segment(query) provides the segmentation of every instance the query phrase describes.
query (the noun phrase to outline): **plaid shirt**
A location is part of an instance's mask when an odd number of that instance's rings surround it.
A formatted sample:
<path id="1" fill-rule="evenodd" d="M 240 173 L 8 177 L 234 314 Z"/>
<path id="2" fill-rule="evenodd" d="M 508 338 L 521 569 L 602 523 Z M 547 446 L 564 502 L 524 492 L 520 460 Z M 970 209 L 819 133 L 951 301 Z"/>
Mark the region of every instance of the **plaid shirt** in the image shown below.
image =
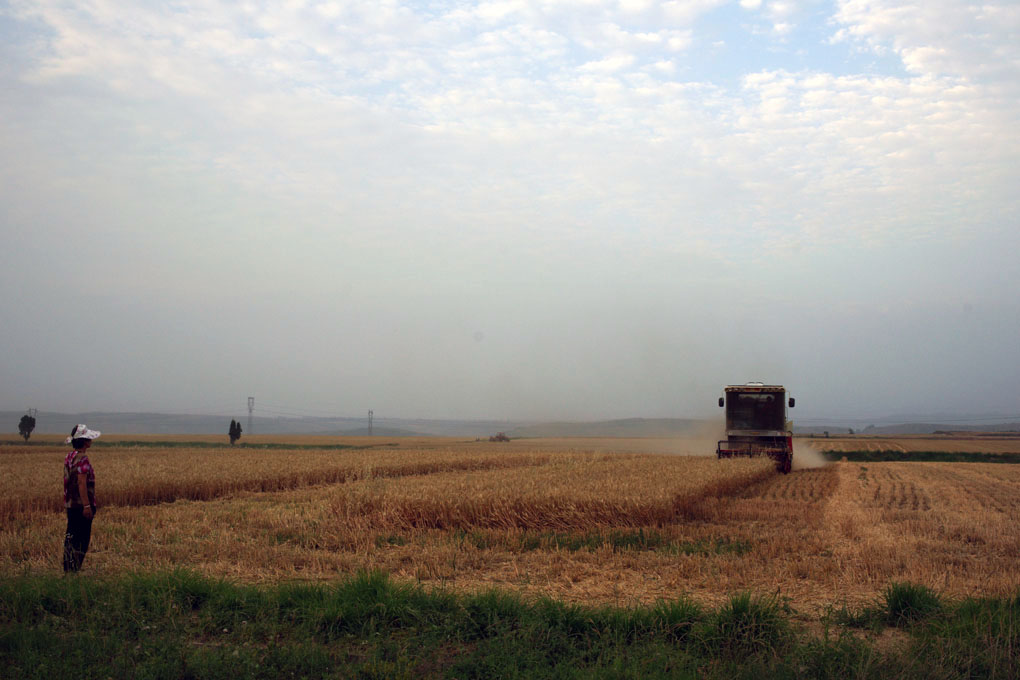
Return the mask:
<path id="1" fill-rule="evenodd" d="M 85 452 L 72 451 L 65 456 L 64 467 L 64 500 L 66 508 L 83 507 L 78 484 L 78 475 L 85 475 L 87 488 L 88 502 L 93 508 L 97 506 L 95 494 L 95 475 L 94 470 Z"/>

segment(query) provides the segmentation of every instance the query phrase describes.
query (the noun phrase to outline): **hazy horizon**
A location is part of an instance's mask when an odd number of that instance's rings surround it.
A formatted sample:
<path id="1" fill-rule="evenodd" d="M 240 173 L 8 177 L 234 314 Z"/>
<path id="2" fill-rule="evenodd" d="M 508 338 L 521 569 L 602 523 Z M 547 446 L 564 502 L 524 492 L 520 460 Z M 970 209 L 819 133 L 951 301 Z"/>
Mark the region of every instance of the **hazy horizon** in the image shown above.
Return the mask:
<path id="1" fill-rule="evenodd" d="M 109 427 L 110 418 L 114 421 L 113 432 L 119 432 L 125 418 L 132 423 L 132 431 L 144 432 L 143 423 L 184 423 L 215 420 L 217 424 L 212 431 L 219 432 L 221 423 L 233 418 L 247 426 L 248 416 L 246 410 L 238 409 L 233 412 L 178 412 L 110 411 L 60 412 L 35 410 L 38 432 L 60 433 L 84 419 L 96 427 Z M 828 426 L 861 430 L 870 426 L 885 426 L 926 424 L 967 429 L 1018 424 L 1014 414 L 969 413 L 903 413 L 875 414 L 865 417 L 849 417 L 834 415 L 808 416 L 790 409 L 788 413 L 796 429 Z M 480 425 L 504 425 L 508 427 L 537 425 L 619 423 L 628 422 L 653 424 L 659 422 L 723 424 L 724 415 L 721 409 L 714 416 L 699 418 L 687 417 L 682 414 L 661 418 L 649 418 L 639 415 L 598 420 L 584 419 L 520 419 L 448 418 L 423 418 L 394 414 L 374 415 L 373 422 L 377 430 L 388 426 L 406 428 L 414 424 L 433 425 L 458 423 Z M 252 415 L 256 423 L 285 423 L 294 431 L 314 433 L 338 428 L 366 428 L 368 423 L 367 413 L 359 415 L 285 415 L 278 412 L 260 413 L 257 408 Z M 17 428 L 13 426 L 28 409 L 0 410 L 12 432 Z M 307 430 L 318 425 L 322 430 Z"/>
<path id="2" fill-rule="evenodd" d="M 1020 414 L 1020 42 L 1020 5 L 1003 1 L 977 5 L 941 0 L 907 8 L 892 0 L 580 1 L 197 3 L 11 1 L 0 9 L 0 286 L 0 410 L 216 412 L 247 416 L 246 397 L 255 396 L 257 415 L 317 415 L 553 421 L 645 417 L 715 418 L 722 386 L 754 380 L 784 384 L 799 401 L 793 417 L 867 419 L 883 413 Z"/>
<path id="3" fill-rule="evenodd" d="M 391 416 L 374 418 L 371 431 L 379 437 L 418 436 L 488 437 L 501 430 L 516 438 L 563 437 L 669 440 L 695 440 L 713 442 L 723 435 L 724 422 L 721 411 L 718 418 L 702 419 L 656 419 L 630 418 L 600 421 L 543 421 L 450 419 L 419 419 Z M 289 435 L 366 436 L 369 431 L 367 418 L 255 416 L 253 422 L 244 416 L 221 414 L 174 414 L 95 412 L 80 414 L 65 414 L 39 411 L 33 435 L 65 435 L 82 420 L 107 435 L 226 435 L 228 422 L 236 418 L 247 435 Z M 839 436 L 850 432 L 856 435 L 898 436 L 905 434 L 929 434 L 943 430 L 1015 432 L 1020 428 L 1020 422 L 991 418 L 951 418 L 947 420 L 885 417 L 868 419 L 793 419 L 793 430 L 800 434 L 812 433 Z M 23 411 L 0 411 L 0 432 L 13 436 Z"/>

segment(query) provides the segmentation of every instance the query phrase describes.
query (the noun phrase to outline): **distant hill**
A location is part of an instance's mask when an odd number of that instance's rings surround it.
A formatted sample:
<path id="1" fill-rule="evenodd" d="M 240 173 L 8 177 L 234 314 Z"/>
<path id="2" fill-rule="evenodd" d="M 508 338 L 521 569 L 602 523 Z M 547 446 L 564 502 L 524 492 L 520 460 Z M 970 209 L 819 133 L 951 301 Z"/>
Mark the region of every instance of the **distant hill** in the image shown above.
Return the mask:
<path id="1" fill-rule="evenodd" d="M 379 427 L 373 426 L 371 434 L 367 427 L 357 429 L 307 433 L 311 434 L 324 436 L 351 437 L 377 436 L 398 437 L 429 437 L 434 435 L 402 429 L 389 427 Z"/>
<path id="2" fill-rule="evenodd" d="M 241 422 L 245 434 L 250 434 L 246 414 L 226 415 L 187 415 L 177 414 L 92 412 L 73 414 L 53 413 L 40 411 L 37 417 L 36 434 L 67 434 L 78 423 L 85 423 L 94 429 L 114 434 L 226 434 L 231 417 Z M 255 417 L 254 421 L 254 433 L 277 434 L 293 434 L 319 430 L 356 428 L 365 424 L 363 420 L 349 419 L 345 421 L 311 419 Z M 0 431 L 6 430 L 8 421 L 14 430 L 20 416 L 20 412 L 0 412 Z"/>
<path id="3" fill-rule="evenodd" d="M 94 412 L 73 414 L 38 412 L 35 432 L 39 434 L 67 434 L 78 422 L 111 434 L 226 434 L 231 417 L 240 420 L 246 434 L 314 434 L 340 436 L 367 436 L 367 418 L 283 417 L 253 417 L 254 432 L 249 431 L 247 413 L 228 415 L 202 415 Z M 697 435 L 708 430 L 721 430 L 721 418 L 710 420 L 674 418 L 632 418 L 597 421 L 554 422 L 542 423 L 502 420 L 406 419 L 377 417 L 373 424 L 373 434 L 384 436 L 433 436 L 486 437 L 502 431 L 513 437 L 664 437 Z M 938 431 L 1020 431 L 1020 422 L 975 425 L 935 422 L 872 425 L 862 429 L 854 428 L 855 433 L 876 435 L 929 434 Z M 850 425 L 794 425 L 796 434 L 821 434 L 827 430 L 833 435 L 846 434 Z M 23 411 L 0 411 L 0 432 L 15 433 Z"/>
<path id="4" fill-rule="evenodd" d="M 907 423 L 876 426 L 870 425 L 864 428 L 855 428 L 853 433 L 865 435 L 918 435 L 951 432 L 1020 432 L 1020 423 L 1009 423 L 974 425 L 969 425 L 929 423 Z M 811 434 L 822 435 L 826 431 L 833 435 L 847 434 L 849 428 L 844 425 L 828 425 L 794 426 L 795 434 L 807 435 Z"/>
<path id="5" fill-rule="evenodd" d="M 657 419 L 629 418 L 625 419 L 591 422 L 561 422 L 545 423 L 519 427 L 509 430 L 508 434 L 513 437 L 556 437 L 577 436 L 600 437 L 656 437 L 687 436 L 711 426 L 713 421 L 686 419 Z"/>
<path id="6" fill-rule="evenodd" d="M 250 429 L 246 412 L 233 415 L 204 415 L 96 412 L 70 414 L 39 411 L 35 434 L 68 434 L 77 423 L 85 423 L 94 429 L 113 434 L 226 434 L 231 419 L 237 419 L 242 425 L 245 434 L 312 434 L 342 436 L 363 436 L 368 434 L 367 418 L 285 417 L 254 417 Z M 487 436 L 498 431 L 505 431 L 529 423 L 504 421 L 441 420 L 378 418 L 373 422 L 373 434 L 383 436 Z M 17 425 L 24 411 L 0 411 L 0 432 L 17 433 Z"/>
<path id="7" fill-rule="evenodd" d="M 373 434 L 384 436 L 455 436 L 486 437 L 501 431 L 516 437 L 553 437 L 576 436 L 605 437 L 661 437 L 689 435 L 710 423 L 706 421 L 691 419 L 654 419 L 634 418 L 589 422 L 566 422 L 536 423 L 502 420 L 446 420 L 377 418 L 373 424 Z M 240 421 L 246 434 L 250 434 L 247 415 L 225 416 L 142 413 L 114 413 L 98 412 L 71 414 L 40 412 L 37 417 L 36 434 L 68 434 L 76 423 L 85 423 L 95 429 L 115 434 L 225 434 L 232 417 Z M 254 434 L 310 434 L 340 436 L 364 436 L 368 434 L 366 418 L 277 417 L 271 418 L 254 416 Z M 0 431 L 15 432 L 23 412 L 0 412 Z"/>
<path id="8" fill-rule="evenodd" d="M 931 434 L 937 431 L 942 432 L 952 431 L 957 432 L 991 432 L 1020 431 L 1020 422 L 1009 423 L 974 425 L 927 423 L 908 423 L 896 425 L 876 426 L 869 426 L 861 430 L 860 434 Z"/>

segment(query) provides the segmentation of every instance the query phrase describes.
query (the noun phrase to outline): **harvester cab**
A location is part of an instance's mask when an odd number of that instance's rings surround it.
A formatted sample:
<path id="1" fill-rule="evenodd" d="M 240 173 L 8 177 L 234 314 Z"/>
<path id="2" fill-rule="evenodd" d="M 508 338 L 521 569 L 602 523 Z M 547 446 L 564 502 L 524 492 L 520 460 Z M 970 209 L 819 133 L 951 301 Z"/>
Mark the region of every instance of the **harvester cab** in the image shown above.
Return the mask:
<path id="1" fill-rule="evenodd" d="M 787 419 L 787 407 L 795 407 L 795 400 L 791 397 L 787 402 L 785 388 L 780 385 L 769 385 L 759 382 L 749 382 L 743 385 L 732 385 L 724 387 L 724 396 L 719 398 L 719 407 L 725 407 L 726 439 L 717 443 L 717 458 L 767 456 L 773 459 L 779 472 L 789 473 L 792 466 L 793 447 L 792 440 L 792 424 Z"/>

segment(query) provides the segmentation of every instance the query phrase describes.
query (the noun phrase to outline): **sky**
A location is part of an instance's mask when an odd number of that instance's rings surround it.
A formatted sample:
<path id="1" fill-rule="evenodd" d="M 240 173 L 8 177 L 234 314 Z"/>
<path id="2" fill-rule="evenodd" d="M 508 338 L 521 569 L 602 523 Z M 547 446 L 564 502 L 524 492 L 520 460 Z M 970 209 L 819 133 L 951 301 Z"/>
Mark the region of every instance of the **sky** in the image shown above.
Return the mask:
<path id="1" fill-rule="evenodd" d="M 272 2 L 73 0 L 0 1 L 0 408 L 71 412 L 115 410 L 243 415 L 251 395 L 258 415 L 308 415 L 561 420 L 637 417 L 715 417 L 722 386 L 753 380 L 785 384 L 798 401 L 793 420 L 923 414 L 961 417 L 1020 414 L 1020 5 L 1014 1 L 774 0 L 567 0 Z"/>

